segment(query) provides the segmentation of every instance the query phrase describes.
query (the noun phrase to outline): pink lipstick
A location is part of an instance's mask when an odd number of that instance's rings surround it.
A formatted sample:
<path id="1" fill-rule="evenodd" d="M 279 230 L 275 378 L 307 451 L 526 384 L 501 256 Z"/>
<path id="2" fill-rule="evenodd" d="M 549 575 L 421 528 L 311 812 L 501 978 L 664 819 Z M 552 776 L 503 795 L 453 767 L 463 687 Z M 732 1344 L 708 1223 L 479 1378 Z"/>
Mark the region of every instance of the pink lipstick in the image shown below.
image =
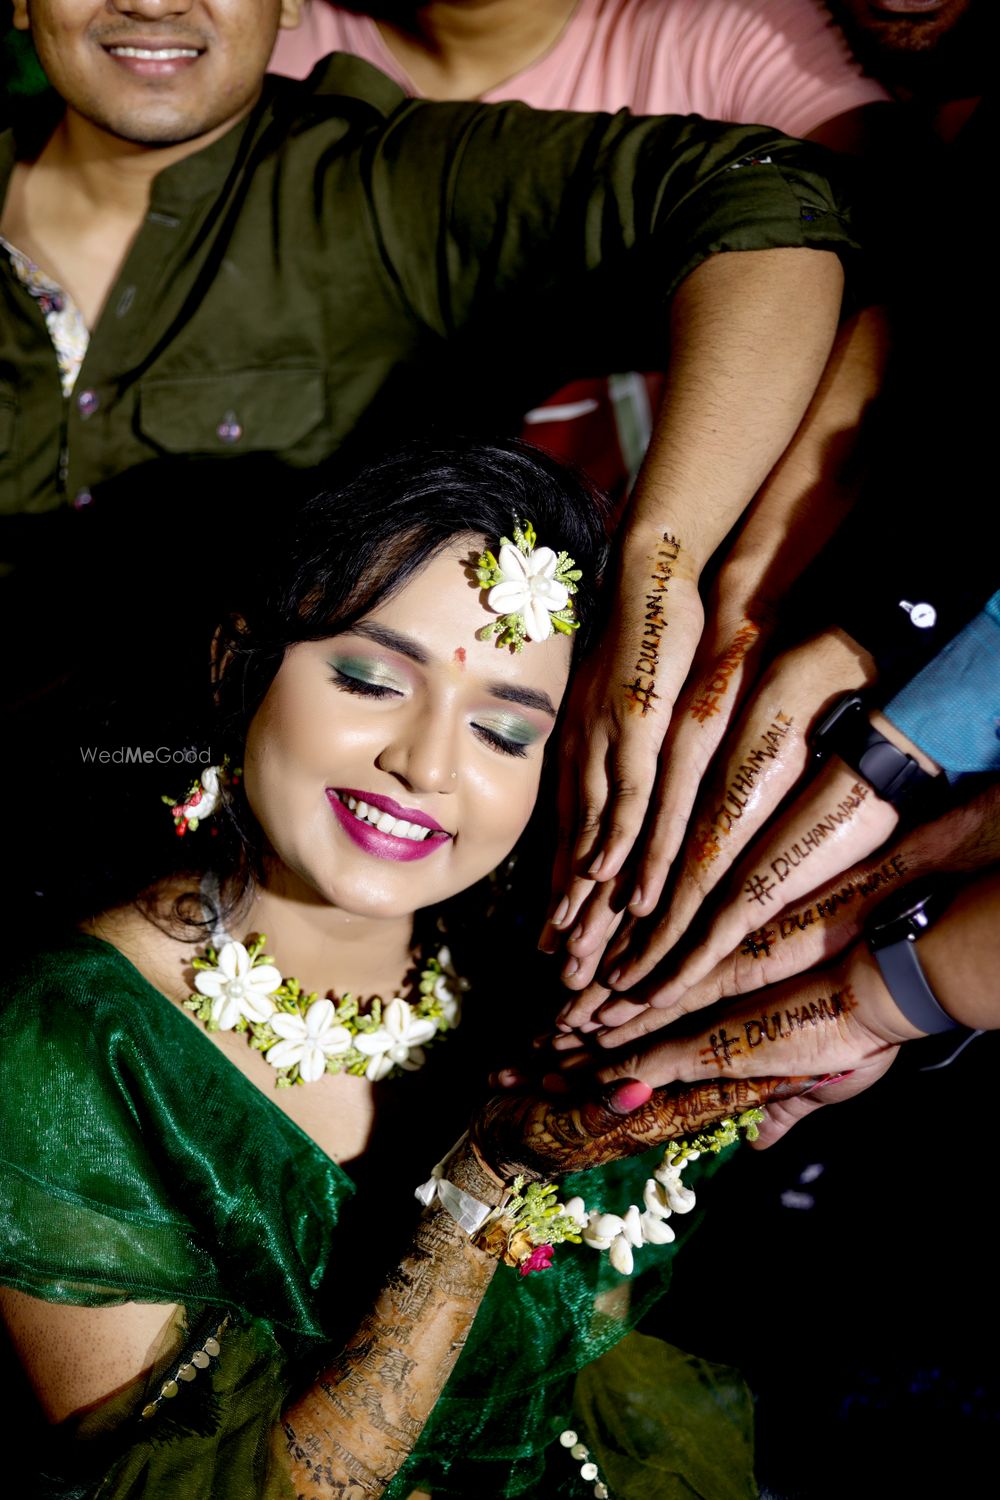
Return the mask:
<path id="1" fill-rule="evenodd" d="M 375 857 L 406 862 L 426 857 L 445 844 L 452 836 L 433 818 L 418 809 L 405 808 L 388 796 L 346 788 L 326 788 L 327 798 L 342 827 L 358 846 Z"/>

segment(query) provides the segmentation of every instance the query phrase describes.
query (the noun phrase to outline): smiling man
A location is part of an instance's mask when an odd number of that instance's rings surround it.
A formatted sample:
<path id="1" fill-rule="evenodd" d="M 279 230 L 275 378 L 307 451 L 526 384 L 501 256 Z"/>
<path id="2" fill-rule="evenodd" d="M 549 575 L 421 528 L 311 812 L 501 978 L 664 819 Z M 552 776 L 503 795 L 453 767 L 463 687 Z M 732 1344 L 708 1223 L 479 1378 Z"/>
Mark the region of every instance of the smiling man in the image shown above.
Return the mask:
<path id="1" fill-rule="evenodd" d="M 523 106 L 417 102 L 362 60 L 334 55 L 304 83 L 264 76 L 277 29 L 297 18 L 277 0 L 15 0 L 15 25 L 30 32 L 62 106 L 56 119 L 26 120 L 0 139 L 0 561 L 21 577 L 5 606 L 27 646 L 19 695 L 62 670 L 67 629 L 51 631 L 50 614 L 88 610 L 87 519 L 106 482 L 163 459 L 272 459 L 283 474 L 312 470 L 339 449 L 437 429 L 496 432 L 574 375 L 668 365 L 667 393 L 622 532 L 614 612 L 593 714 L 611 799 L 648 787 L 669 717 L 702 631 L 698 576 L 790 442 L 820 377 L 837 327 L 843 283 L 840 259 L 854 248 L 843 197 L 829 183 L 827 154 L 764 127 L 723 126 L 698 118 L 534 112 Z M 648 581 L 668 535 L 678 554 L 657 624 L 670 633 L 637 717 L 631 684 L 646 636 Z M 211 538 L 191 552 L 179 537 L 179 567 L 211 555 Z M 53 634 L 53 663 L 37 644 L 44 627 Z"/>
<path id="2" fill-rule="evenodd" d="M 525 391 L 505 389 L 512 367 L 532 367 L 540 389 L 549 370 L 602 367 L 621 350 L 665 352 L 670 294 L 709 256 L 720 250 L 834 249 L 849 243 L 840 212 L 815 158 L 773 133 L 686 122 L 532 115 L 521 108 L 415 105 L 373 69 L 341 56 L 303 86 L 263 77 L 277 28 L 297 20 L 290 0 L 82 0 L 15 0 L 15 26 L 30 30 L 46 72 L 65 105 L 58 122 L 0 138 L 3 330 L 0 341 L 0 509 L 9 514 L 88 504 L 96 485 L 144 460 L 167 454 L 274 454 L 295 469 L 323 460 L 367 417 L 383 426 L 417 426 L 428 410 L 493 426 L 524 405 Z M 799 417 L 789 387 L 807 399 L 823 362 L 839 304 L 840 278 L 832 255 L 745 256 L 747 276 L 765 269 L 778 308 L 793 294 L 810 327 L 788 341 L 804 353 L 754 413 L 769 458 L 777 456 Z M 583 348 L 560 292 L 588 286 L 600 313 Z M 717 294 L 704 277 L 709 310 L 740 303 L 752 283 Z M 761 308 L 759 364 L 775 333 L 771 307 Z M 477 414 L 461 399 L 475 369 L 494 378 L 476 389 Z"/>

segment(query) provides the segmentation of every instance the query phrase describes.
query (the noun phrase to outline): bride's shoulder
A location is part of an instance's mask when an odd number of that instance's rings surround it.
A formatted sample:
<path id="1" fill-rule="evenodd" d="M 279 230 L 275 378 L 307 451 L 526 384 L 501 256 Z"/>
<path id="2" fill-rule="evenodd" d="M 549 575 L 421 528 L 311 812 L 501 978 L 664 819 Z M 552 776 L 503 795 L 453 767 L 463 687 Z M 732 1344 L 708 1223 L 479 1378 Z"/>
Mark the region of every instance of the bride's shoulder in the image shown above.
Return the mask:
<path id="1" fill-rule="evenodd" d="M 0 1011 L 8 1028 L 16 1023 L 16 1018 L 45 1017 L 49 1028 L 65 1032 L 78 1017 L 83 1025 L 92 1024 L 97 1014 L 108 1015 L 116 1011 L 135 1014 L 151 988 L 176 999 L 196 947 L 164 932 L 135 906 L 106 912 L 74 929 L 63 930 L 14 952 L 8 946 L 0 971 Z"/>

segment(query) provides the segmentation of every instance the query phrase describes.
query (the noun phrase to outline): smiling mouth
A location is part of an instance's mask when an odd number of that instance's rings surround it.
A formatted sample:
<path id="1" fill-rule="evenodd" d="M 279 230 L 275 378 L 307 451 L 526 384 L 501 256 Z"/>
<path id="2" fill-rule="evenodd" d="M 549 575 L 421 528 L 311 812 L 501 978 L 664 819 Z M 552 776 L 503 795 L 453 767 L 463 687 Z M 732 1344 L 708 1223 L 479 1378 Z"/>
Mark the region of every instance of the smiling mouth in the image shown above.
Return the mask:
<path id="1" fill-rule="evenodd" d="M 120 45 L 106 47 L 109 54 L 116 57 L 152 61 L 168 61 L 186 58 L 197 58 L 200 54 L 199 49 L 183 47 L 159 47 L 155 48 Z"/>
<path id="2" fill-rule="evenodd" d="M 397 818 L 392 813 L 375 806 L 371 806 L 362 799 L 357 799 L 349 793 L 336 791 L 337 800 L 360 822 L 375 828 L 382 833 L 420 843 L 433 836 L 435 831 L 424 825 Z M 438 838 L 451 836 L 443 832 L 436 834 Z"/>

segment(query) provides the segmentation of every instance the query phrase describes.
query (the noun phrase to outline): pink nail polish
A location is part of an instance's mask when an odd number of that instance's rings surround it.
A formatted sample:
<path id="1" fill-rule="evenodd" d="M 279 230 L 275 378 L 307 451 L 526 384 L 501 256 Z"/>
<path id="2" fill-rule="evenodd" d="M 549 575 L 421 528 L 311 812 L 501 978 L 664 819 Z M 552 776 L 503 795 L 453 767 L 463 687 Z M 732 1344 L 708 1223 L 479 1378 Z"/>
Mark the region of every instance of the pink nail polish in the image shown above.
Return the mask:
<path id="1" fill-rule="evenodd" d="M 855 1070 L 850 1069 L 834 1074 L 829 1074 L 817 1079 L 800 1092 L 803 1094 L 807 1094 L 821 1088 L 833 1085 L 850 1077 Z"/>
<path id="2" fill-rule="evenodd" d="M 627 1080 L 617 1087 L 612 1093 L 610 1099 L 611 1107 L 620 1113 L 630 1113 L 645 1104 L 652 1095 L 653 1091 L 649 1085 L 639 1080 Z"/>
<path id="3" fill-rule="evenodd" d="M 613 988 L 619 979 L 622 971 L 620 967 L 616 967 L 607 977 L 605 982 L 609 988 Z"/>

